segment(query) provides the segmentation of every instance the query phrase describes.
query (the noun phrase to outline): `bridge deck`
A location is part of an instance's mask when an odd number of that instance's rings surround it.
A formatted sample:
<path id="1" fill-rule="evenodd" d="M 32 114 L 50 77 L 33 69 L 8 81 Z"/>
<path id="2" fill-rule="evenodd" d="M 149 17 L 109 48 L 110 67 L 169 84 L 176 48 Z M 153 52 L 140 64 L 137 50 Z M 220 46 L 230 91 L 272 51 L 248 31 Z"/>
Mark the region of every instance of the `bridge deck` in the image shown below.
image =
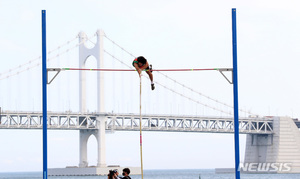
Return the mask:
<path id="1" fill-rule="evenodd" d="M 48 129 L 55 130 L 75 130 L 88 129 L 90 130 L 97 129 L 97 120 L 104 118 L 106 119 L 106 130 L 115 131 L 139 131 L 139 122 L 140 118 L 139 115 L 129 114 L 92 113 L 83 114 L 77 113 L 56 113 L 48 112 Z M 231 118 L 227 118 L 187 116 L 174 116 L 152 115 L 144 115 L 142 118 L 142 127 L 143 131 L 157 131 L 180 132 L 200 132 L 223 133 L 234 133 L 234 120 Z M 1 114 L 0 119 L 0 129 L 42 129 L 42 113 L 22 112 L 15 113 L 13 112 L 6 112 Z M 239 118 L 239 125 L 240 133 L 249 134 L 249 133 L 258 134 L 273 134 L 273 120 L 269 118 Z"/>

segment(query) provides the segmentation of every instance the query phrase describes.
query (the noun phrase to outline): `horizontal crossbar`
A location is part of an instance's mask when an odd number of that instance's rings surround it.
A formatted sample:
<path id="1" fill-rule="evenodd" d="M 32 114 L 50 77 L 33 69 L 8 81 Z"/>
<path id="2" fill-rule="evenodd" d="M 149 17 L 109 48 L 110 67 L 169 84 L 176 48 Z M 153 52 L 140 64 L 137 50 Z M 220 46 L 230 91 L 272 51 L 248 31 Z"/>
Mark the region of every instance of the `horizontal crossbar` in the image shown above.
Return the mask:
<path id="1" fill-rule="evenodd" d="M 94 69 L 78 68 L 48 68 L 48 71 L 58 71 L 75 70 L 92 71 L 137 71 L 134 69 Z M 210 71 L 214 70 L 219 71 L 232 71 L 232 68 L 207 68 L 203 69 L 152 69 L 151 71 Z M 145 71 L 149 71 L 150 70 L 143 70 Z"/>

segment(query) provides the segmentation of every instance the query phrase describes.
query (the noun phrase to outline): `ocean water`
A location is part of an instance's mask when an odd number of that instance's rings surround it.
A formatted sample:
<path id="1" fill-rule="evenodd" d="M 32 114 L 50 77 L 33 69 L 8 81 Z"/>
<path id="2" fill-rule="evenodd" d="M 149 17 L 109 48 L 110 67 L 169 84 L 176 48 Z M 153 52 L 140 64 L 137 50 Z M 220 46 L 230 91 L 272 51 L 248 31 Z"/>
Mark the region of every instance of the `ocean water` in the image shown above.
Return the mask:
<path id="1" fill-rule="evenodd" d="M 173 178 L 180 179 L 234 179 L 236 175 L 232 174 L 215 174 L 214 170 L 195 169 L 191 170 L 145 170 L 143 179 L 175 179 Z M 241 174 L 241 179 L 300 179 L 300 174 Z M 42 172 L 19 172 L 17 173 L 0 173 L 0 179 L 42 179 Z M 54 177 L 47 177 L 50 179 L 107 179 L 107 176 L 56 176 Z M 136 175 L 132 175 L 131 178 L 134 179 L 141 179 L 141 176 Z"/>

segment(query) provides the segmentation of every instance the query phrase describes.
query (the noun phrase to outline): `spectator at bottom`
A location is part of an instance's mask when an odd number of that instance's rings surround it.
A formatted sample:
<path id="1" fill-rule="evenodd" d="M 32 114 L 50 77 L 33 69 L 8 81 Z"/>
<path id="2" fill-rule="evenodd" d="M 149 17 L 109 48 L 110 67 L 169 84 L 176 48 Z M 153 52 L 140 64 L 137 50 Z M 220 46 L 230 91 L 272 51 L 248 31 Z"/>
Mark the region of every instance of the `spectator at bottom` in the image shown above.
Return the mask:
<path id="1" fill-rule="evenodd" d="M 129 177 L 130 171 L 130 169 L 128 168 L 124 168 L 123 171 L 122 175 L 125 176 L 121 178 L 123 179 L 131 179 L 130 175 Z"/>

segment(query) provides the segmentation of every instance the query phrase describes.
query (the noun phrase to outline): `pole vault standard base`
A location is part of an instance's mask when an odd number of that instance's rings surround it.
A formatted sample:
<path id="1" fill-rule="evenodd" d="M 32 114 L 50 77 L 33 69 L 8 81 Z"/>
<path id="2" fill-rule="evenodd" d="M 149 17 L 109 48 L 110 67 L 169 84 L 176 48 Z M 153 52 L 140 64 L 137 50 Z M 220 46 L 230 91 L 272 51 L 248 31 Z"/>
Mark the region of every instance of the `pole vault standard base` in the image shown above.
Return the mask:
<path id="1" fill-rule="evenodd" d="M 124 167 L 116 167 L 112 166 L 104 167 L 98 167 L 92 166 L 88 167 L 80 168 L 76 166 L 68 166 L 70 167 L 62 168 L 52 168 L 48 169 L 48 176 L 95 176 L 100 175 L 104 176 L 108 174 L 110 169 L 111 170 L 118 169 L 119 171 L 119 175 L 121 175 L 123 169 L 125 168 L 129 168 L 130 170 L 130 175 L 141 175 L 141 168 L 139 167 L 132 167 L 128 166 Z"/>

